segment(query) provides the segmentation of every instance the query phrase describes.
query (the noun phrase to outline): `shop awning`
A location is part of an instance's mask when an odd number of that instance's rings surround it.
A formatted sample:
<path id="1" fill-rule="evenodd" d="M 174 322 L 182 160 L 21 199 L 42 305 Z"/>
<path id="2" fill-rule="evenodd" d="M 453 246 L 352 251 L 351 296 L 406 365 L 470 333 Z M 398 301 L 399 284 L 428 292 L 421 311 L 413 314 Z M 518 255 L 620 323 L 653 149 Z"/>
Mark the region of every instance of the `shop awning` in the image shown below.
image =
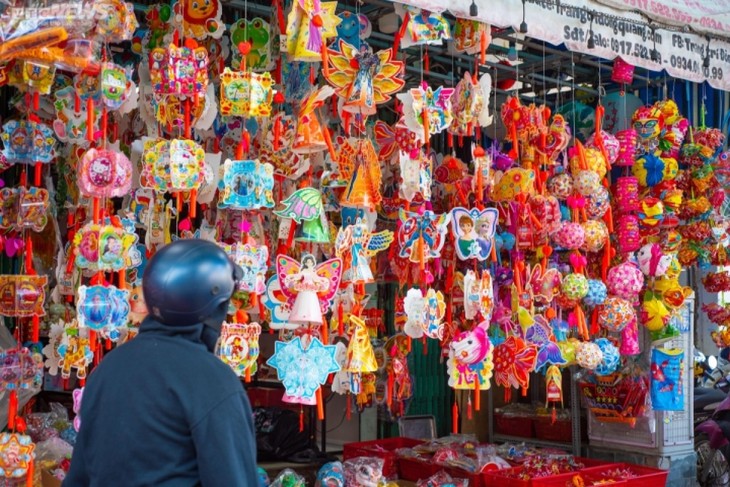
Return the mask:
<path id="1" fill-rule="evenodd" d="M 608 0 L 596 1 L 567 0 L 472 0 L 479 13 L 474 17 L 470 16 L 471 0 L 401 0 L 400 3 L 435 11 L 448 11 L 460 18 L 474 18 L 498 27 L 512 27 L 518 32 L 523 21 L 527 24 L 526 36 L 555 45 L 564 44 L 569 50 L 609 59 L 619 56 L 632 65 L 655 71 L 665 70 L 672 77 L 698 82 L 706 81 L 715 88 L 730 91 L 730 0 L 718 0 L 711 2 L 700 0 Z M 588 48 L 592 32 L 594 47 Z"/>

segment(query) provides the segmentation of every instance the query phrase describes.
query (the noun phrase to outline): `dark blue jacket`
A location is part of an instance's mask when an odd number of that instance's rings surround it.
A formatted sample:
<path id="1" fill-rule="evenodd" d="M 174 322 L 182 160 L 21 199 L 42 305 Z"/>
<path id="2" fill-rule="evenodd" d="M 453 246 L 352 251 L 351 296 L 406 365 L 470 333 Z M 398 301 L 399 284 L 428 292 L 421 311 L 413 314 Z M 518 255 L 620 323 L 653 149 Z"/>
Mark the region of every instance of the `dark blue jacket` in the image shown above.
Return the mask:
<path id="1" fill-rule="evenodd" d="M 109 353 L 89 377 L 82 399 L 81 424 L 68 475 L 63 487 L 194 487 L 246 487 L 258 485 L 256 465 L 256 446 L 251 408 L 242 384 L 230 368 L 212 353 L 212 330 L 201 324 L 184 327 L 167 326 L 148 318 L 141 326 L 138 337 Z"/>

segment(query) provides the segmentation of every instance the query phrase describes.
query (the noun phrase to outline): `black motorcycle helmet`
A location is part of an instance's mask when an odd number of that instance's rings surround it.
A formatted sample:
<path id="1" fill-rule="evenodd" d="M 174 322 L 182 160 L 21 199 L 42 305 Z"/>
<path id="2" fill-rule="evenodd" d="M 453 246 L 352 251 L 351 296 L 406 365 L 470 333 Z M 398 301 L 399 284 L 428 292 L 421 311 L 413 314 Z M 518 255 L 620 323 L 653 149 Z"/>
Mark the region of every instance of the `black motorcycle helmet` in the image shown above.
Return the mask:
<path id="1" fill-rule="evenodd" d="M 164 247 L 153 256 L 145 268 L 143 280 L 143 293 L 150 316 L 164 324 L 174 326 L 184 326 L 201 323 L 219 331 L 227 313 L 229 302 L 243 273 L 241 268 L 230 260 L 225 252 L 213 242 L 197 239 L 177 240 Z"/>

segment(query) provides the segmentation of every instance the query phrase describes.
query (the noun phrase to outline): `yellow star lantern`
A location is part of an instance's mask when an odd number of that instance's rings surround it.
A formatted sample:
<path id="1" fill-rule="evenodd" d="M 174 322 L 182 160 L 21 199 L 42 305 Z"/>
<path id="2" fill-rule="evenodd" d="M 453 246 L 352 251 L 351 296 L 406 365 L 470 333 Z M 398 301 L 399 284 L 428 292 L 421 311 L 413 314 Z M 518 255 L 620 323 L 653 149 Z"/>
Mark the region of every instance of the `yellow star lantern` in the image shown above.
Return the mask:
<path id="1" fill-rule="evenodd" d="M 32 464 L 35 457 L 34 450 L 35 446 L 30 437 L 31 436 L 14 433 L 2 433 L 0 436 L 0 470 L 6 478 L 20 478 L 32 473 Z"/>

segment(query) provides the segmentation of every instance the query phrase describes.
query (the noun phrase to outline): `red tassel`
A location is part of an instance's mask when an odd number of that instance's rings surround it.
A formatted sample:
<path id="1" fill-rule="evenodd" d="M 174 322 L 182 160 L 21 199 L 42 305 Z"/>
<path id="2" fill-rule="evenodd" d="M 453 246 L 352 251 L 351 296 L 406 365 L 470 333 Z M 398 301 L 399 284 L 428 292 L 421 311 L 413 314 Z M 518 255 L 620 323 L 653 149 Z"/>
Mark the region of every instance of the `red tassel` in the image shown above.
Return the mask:
<path id="1" fill-rule="evenodd" d="M 512 392 L 512 388 L 510 387 L 506 387 L 504 390 L 504 397 L 505 403 L 507 403 L 511 402 Z"/>
<path id="2" fill-rule="evenodd" d="M 89 142 L 93 142 L 95 138 L 94 135 L 94 119 L 95 115 L 94 110 L 94 102 L 92 98 L 87 99 L 87 139 Z"/>
<path id="3" fill-rule="evenodd" d="M 428 347 L 427 338 L 424 336 L 422 339 L 422 352 L 424 356 L 428 354 Z"/>
<path id="4" fill-rule="evenodd" d="M 31 275 L 36 275 L 33 265 L 33 246 L 32 241 L 29 236 L 26 240 L 24 258 L 25 256 L 25 264 L 26 274 Z"/>
<path id="5" fill-rule="evenodd" d="M 32 342 L 34 343 L 38 343 L 39 341 L 39 317 L 37 314 L 33 314 L 32 319 Z"/>
<path id="6" fill-rule="evenodd" d="M 467 418 L 468 420 L 472 420 L 473 419 L 473 415 L 472 402 L 470 397 L 469 397 L 467 405 Z"/>
<path id="7" fill-rule="evenodd" d="M 33 487 L 34 485 L 34 476 L 35 478 L 34 469 L 34 461 L 30 461 L 28 464 L 27 472 L 26 477 L 26 487 Z"/>
<path id="8" fill-rule="evenodd" d="M 184 130 L 186 140 L 191 138 L 191 112 L 190 99 L 186 99 L 184 106 Z"/>
<path id="9" fill-rule="evenodd" d="M 322 396 L 322 391 L 321 387 L 319 388 L 318 388 L 316 392 L 317 410 L 317 414 L 318 418 L 320 421 L 324 420 L 324 404 Z"/>
<path id="10" fill-rule="evenodd" d="M 348 421 L 351 419 L 351 400 L 352 402 L 349 392 L 346 396 L 346 417 Z"/>
<path id="11" fill-rule="evenodd" d="M 551 424 L 555 424 L 557 417 L 556 409 L 555 406 L 553 406 L 551 414 Z"/>
<path id="12" fill-rule="evenodd" d="M 299 425 L 299 431 L 302 432 L 304 431 L 304 418 L 303 407 L 300 406 Z"/>
<path id="13" fill-rule="evenodd" d="M 391 408 L 392 404 L 393 395 L 394 389 L 394 375 L 392 371 L 388 373 L 387 390 L 386 403 L 389 409 Z"/>
<path id="14" fill-rule="evenodd" d="M 406 32 L 408 23 L 410 22 L 410 15 L 407 11 L 404 17 L 402 25 L 394 39 L 393 50 L 396 55 L 399 49 L 401 40 L 404 36 Z"/>
<path id="15" fill-rule="evenodd" d="M 37 112 L 39 109 L 39 103 L 40 95 L 38 91 L 34 91 L 33 96 L 33 110 Z"/>
<path id="16" fill-rule="evenodd" d="M 599 333 L 598 318 L 598 309 L 594 308 L 592 312 L 591 319 L 591 334 L 595 335 Z"/>
<path id="17" fill-rule="evenodd" d="M 475 394 L 474 402 L 474 406 L 476 411 L 480 411 L 480 403 L 481 399 L 480 394 L 481 394 L 479 377 L 480 376 L 476 375 L 474 381 L 475 385 L 474 396 Z"/>
<path id="18" fill-rule="evenodd" d="M 8 407 L 8 429 L 12 431 L 16 430 L 16 420 L 18 408 L 18 401 L 16 389 L 12 389 L 10 393 Z"/>
<path id="19" fill-rule="evenodd" d="M 42 169 L 43 165 L 39 162 L 37 162 L 34 166 L 34 183 L 36 187 L 40 187 L 42 182 Z"/>
<path id="20" fill-rule="evenodd" d="M 455 400 L 452 406 L 452 433 L 454 434 L 458 434 L 459 430 L 458 423 L 459 425 L 459 412 L 458 407 L 456 402 Z"/>
<path id="21" fill-rule="evenodd" d="M 337 310 L 338 324 L 338 335 L 340 336 L 344 336 L 344 323 L 343 316 L 344 310 L 343 303 L 339 302 Z"/>
<path id="22" fill-rule="evenodd" d="M 430 70 L 430 59 L 428 53 L 428 48 L 426 48 L 424 56 L 424 68 L 426 72 L 429 72 Z"/>

